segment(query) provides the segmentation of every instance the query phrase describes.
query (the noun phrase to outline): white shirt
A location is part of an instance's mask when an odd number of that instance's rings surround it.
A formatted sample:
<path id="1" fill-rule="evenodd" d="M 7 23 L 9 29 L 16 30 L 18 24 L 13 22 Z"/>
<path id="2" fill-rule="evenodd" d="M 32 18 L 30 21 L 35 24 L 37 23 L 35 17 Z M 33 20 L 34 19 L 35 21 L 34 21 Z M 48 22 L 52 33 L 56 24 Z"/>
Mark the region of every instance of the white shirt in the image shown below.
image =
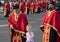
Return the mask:
<path id="1" fill-rule="evenodd" d="M 11 8 L 13 3 L 11 2 L 10 2 L 10 6 Z"/>
<path id="2" fill-rule="evenodd" d="M 27 32 L 26 35 L 27 40 L 25 41 L 30 41 L 34 39 L 32 38 L 31 40 L 30 36 L 34 37 L 34 33 L 32 32 L 28 33 L 30 32 Z"/>

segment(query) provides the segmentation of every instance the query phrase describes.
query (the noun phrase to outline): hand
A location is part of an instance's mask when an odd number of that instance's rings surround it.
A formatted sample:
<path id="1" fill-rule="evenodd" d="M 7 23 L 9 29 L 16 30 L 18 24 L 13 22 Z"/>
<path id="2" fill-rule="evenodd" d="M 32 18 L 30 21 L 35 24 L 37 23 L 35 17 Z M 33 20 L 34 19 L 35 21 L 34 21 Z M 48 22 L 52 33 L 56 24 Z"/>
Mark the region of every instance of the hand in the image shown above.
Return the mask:
<path id="1" fill-rule="evenodd" d="M 30 37 L 31 41 L 33 38 L 31 35 Z"/>
<path id="2" fill-rule="evenodd" d="M 29 38 L 32 39 L 33 39 L 33 37 L 29 32 Z"/>
<path id="3" fill-rule="evenodd" d="M 13 28 L 13 25 L 10 25 L 10 28 Z"/>
<path id="4" fill-rule="evenodd" d="M 43 25 L 39 26 L 42 27 L 43 27 Z"/>

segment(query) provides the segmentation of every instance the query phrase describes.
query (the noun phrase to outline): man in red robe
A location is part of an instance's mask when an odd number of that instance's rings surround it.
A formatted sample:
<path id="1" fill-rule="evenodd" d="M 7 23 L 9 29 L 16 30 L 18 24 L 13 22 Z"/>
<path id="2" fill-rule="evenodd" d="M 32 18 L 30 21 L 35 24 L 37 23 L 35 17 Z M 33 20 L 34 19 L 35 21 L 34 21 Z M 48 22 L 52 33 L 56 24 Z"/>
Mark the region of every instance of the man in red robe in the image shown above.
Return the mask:
<path id="1" fill-rule="evenodd" d="M 7 2 L 5 2 L 4 7 L 3 11 L 4 9 L 4 17 L 8 17 L 10 13 L 10 4 Z"/>
<path id="2" fill-rule="evenodd" d="M 35 2 L 31 1 L 30 6 L 30 11 L 33 15 L 34 11 L 34 3 Z"/>
<path id="3" fill-rule="evenodd" d="M 43 12 L 43 0 L 40 0 L 39 3 L 40 11 Z"/>
<path id="4" fill-rule="evenodd" d="M 28 0 L 26 3 L 25 1 L 25 13 L 28 14 L 29 14 L 30 4 Z"/>
<path id="5" fill-rule="evenodd" d="M 20 31 L 21 35 L 22 42 L 26 42 L 26 26 L 28 25 L 28 21 L 26 16 L 25 13 L 25 8 L 23 8 L 20 10 L 21 12 L 18 18 L 18 25 L 19 29 L 18 30 Z"/>
<path id="6" fill-rule="evenodd" d="M 47 1 L 44 1 L 43 4 L 43 10 L 46 11 L 49 4 Z"/>
<path id="7" fill-rule="evenodd" d="M 19 15 L 18 17 L 19 12 L 19 8 L 16 4 L 14 7 L 13 5 L 13 11 L 10 15 L 8 20 L 8 24 L 10 31 L 11 42 L 22 42 L 21 38 L 20 31 L 18 31 L 18 27 L 19 29 L 18 24 L 18 19 Z"/>
<path id="8" fill-rule="evenodd" d="M 58 7 L 59 8 L 55 7 L 57 8 L 53 10 L 50 9 L 53 7 L 49 8 L 50 10 L 46 12 L 46 13 L 40 26 L 40 28 L 43 32 L 43 37 L 42 42 L 60 42 L 60 11 L 58 9 L 60 9 L 59 6 L 60 8 L 60 4 Z M 57 5 L 58 5 L 58 4 L 57 3 Z"/>
<path id="9" fill-rule="evenodd" d="M 25 4 L 22 0 L 22 2 L 20 2 L 19 6 L 21 12 L 22 8 L 25 8 Z"/>
<path id="10" fill-rule="evenodd" d="M 38 13 L 38 9 L 39 5 L 38 6 L 38 1 L 36 0 L 35 3 L 35 12 Z"/>

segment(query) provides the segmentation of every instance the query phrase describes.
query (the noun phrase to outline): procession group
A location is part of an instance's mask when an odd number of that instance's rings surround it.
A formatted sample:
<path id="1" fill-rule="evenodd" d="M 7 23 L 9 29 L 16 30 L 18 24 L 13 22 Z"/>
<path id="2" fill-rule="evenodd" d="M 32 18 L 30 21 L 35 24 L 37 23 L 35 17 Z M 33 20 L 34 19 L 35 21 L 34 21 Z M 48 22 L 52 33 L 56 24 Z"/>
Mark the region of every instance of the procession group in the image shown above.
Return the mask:
<path id="1" fill-rule="evenodd" d="M 21 10 L 25 10 L 24 12 L 25 12 L 25 14 L 29 14 L 30 12 L 31 14 L 38 13 L 48 10 L 49 1 L 43 1 L 43 0 L 40 1 L 37 1 L 37 0 L 27 0 L 27 1 L 24 1 L 24 0 L 19 0 L 19 1 L 10 1 L 10 2 L 5 2 L 5 4 L 4 4 L 4 10 L 6 10 L 6 13 L 4 13 L 4 16 L 8 16 L 9 13 L 8 13 L 8 11 L 11 11 L 11 9 L 13 9 L 13 6 L 16 4 L 19 6 L 20 12 Z M 7 5 L 6 4 L 7 4 Z M 7 10 L 6 9 L 7 9 Z M 5 12 L 5 11 L 4 12 Z"/>

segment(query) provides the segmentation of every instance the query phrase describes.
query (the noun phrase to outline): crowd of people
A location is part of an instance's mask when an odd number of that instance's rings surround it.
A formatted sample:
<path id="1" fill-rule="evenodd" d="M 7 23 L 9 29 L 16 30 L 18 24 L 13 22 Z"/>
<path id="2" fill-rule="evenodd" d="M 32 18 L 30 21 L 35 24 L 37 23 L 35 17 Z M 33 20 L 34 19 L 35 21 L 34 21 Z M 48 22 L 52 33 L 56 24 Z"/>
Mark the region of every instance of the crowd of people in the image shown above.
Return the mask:
<path id="1" fill-rule="evenodd" d="M 8 3 L 6 4 L 8 5 L 4 5 L 4 10 L 6 6 L 6 9 L 9 9 L 9 11 L 12 11 L 14 5 L 18 5 L 21 12 L 22 8 L 25 10 L 25 14 L 27 14 L 31 13 L 31 14 L 43 12 L 48 10 L 48 5 L 50 4 L 49 1 L 44 1 L 40 0 L 42 1 L 33 0 L 29 0 L 25 2 L 26 1 L 20 0 L 22 1 L 15 1 L 11 2 L 13 1 L 7 2 L 5 2 L 5 4 Z"/>
<path id="2" fill-rule="evenodd" d="M 26 15 L 27 14 L 31 13 L 31 14 L 43 12 L 47 12 L 46 13 L 42 22 L 40 26 L 40 28 L 43 32 L 43 38 L 42 42 L 60 42 L 60 21 L 59 23 L 60 19 L 60 1 L 59 0 L 53 1 L 52 0 L 48 1 L 44 1 L 40 0 L 40 1 L 35 0 L 33 1 L 34 0 L 29 0 L 26 2 L 22 0 L 20 1 L 14 1 L 14 3 L 10 2 L 10 5 L 9 2 L 5 2 L 3 12 L 4 10 L 4 17 L 9 17 L 8 22 L 8 24 L 10 31 L 11 42 L 34 42 L 34 38 L 33 40 L 34 36 L 34 34 L 31 30 L 32 26 L 30 26 L 27 18 Z"/>

